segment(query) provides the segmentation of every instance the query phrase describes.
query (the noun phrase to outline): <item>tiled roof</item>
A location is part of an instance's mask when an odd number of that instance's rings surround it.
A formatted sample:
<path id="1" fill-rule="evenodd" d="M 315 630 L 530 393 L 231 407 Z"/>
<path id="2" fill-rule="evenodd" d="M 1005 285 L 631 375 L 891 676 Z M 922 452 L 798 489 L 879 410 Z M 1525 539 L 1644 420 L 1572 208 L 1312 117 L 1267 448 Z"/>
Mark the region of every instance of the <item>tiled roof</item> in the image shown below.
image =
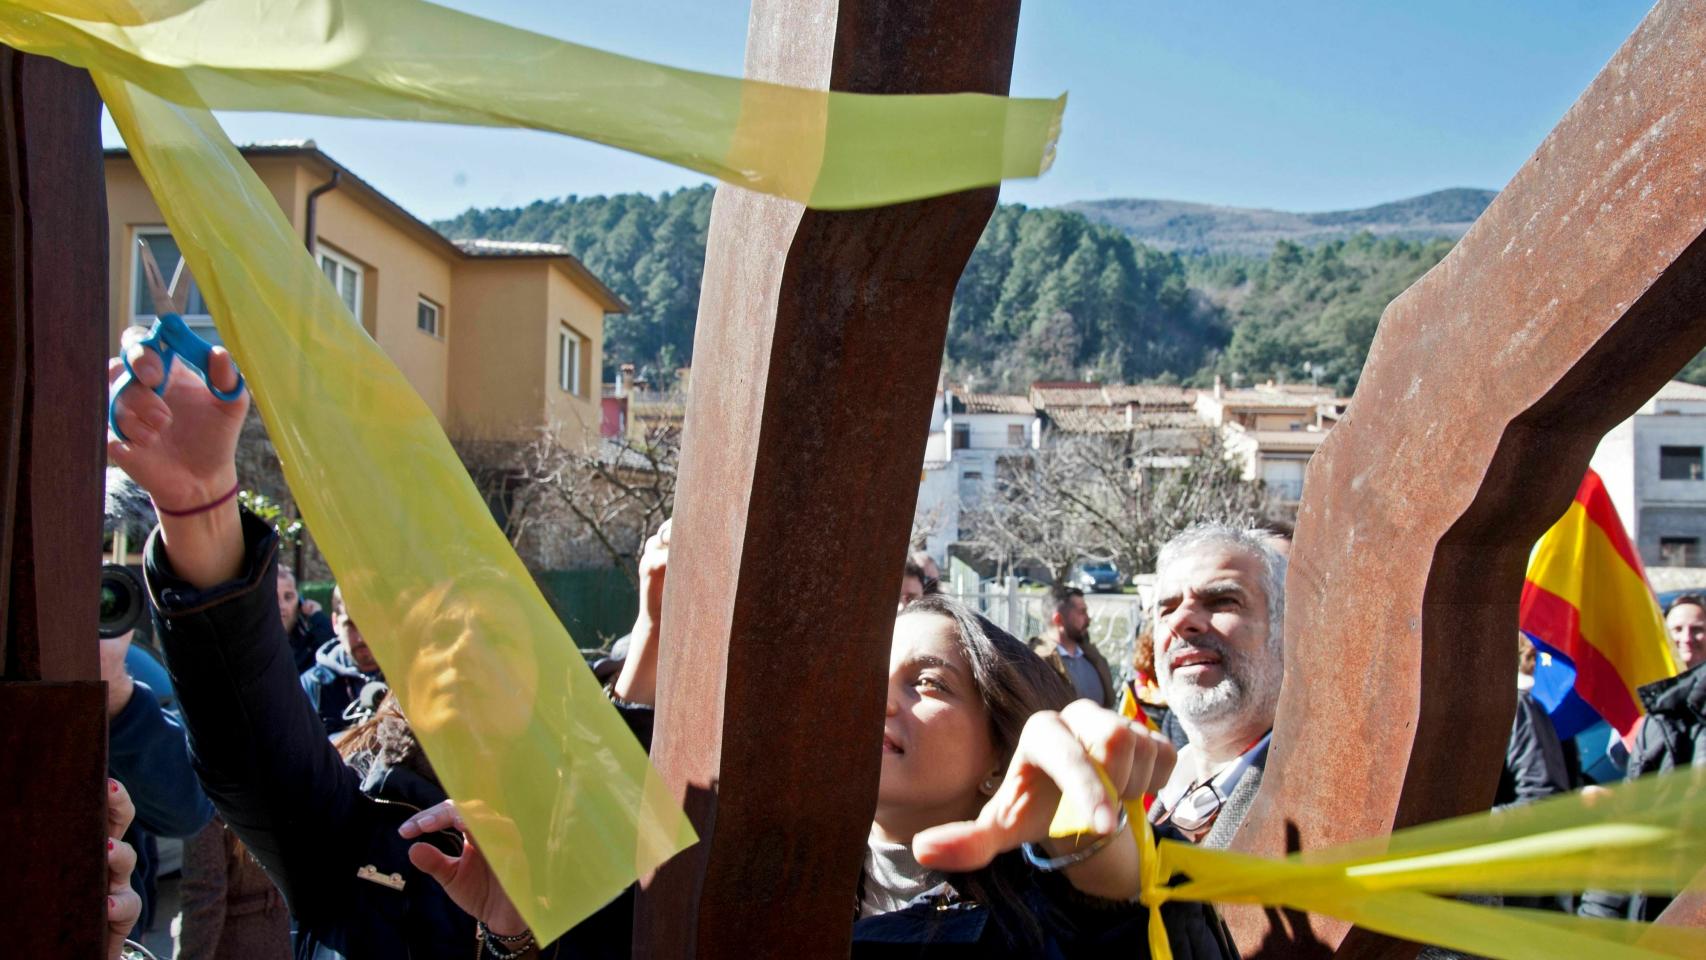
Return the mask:
<path id="1" fill-rule="evenodd" d="M 1110 433 L 1130 431 L 1186 431 L 1207 433 L 1215 429 L 1208 422 L 1193 412 L 1175 410 L 1140 410 L 1128 418 L 1126 407 L 1081 407 L 1065 406 L 1048 410 L 1047 415 L 1053 427 L 1066 432 L 1083 433 Z"/>
<path id="2" fill-rule="evenodd" d="M 563 245 L 543 242 L 508 241 L 482 238 L 458 239 L 451 241 L 465 253 L 472 256 L 571 256 L 569 249 Z"/>
<path id="3" fill-rule="evenodd" d="M 1193 430 L 1208 432 L 1213 429 L 1209 423 L 1195 413 L 1171 411 L 1139 412 L 1134 418 L 1135 426 L 1140 429 L 1170 429 Z"/>
<path id="4" fill-rule="evenodd" d="M 961 393 L 955 392 L 954 398 L 958 407 L 966 413 L 1013 414 L 1032 415 L 1035 411 L 1027 396 L 972 393 Z"/>
<path id="5" fill-rule="evenodd" d="M 1303 430 L 1297 431 L 1253 430 L 1245 433 L 1255 441 L 1259 449 L 1284 449 L 1312 451 L 1319 447 L 1327 436 L 1327 432 Z"/>
<path id="6" fill-rule="evenodd" d="M 1070 433 L 1113 433 L 1124 432 L 1129 429 L 1124 414 L 1105 407 L 1062 406 L 1048 409 L 1048 416 L 1055 429 Z"/>
<path id="7" fill-rule="evenodd" d="M 1112 385 L 1103 388 L 1111 405 L 1132 403 L 1145 407 L 1189 409 L 1194 402 L 1196 390 L 1175 386 L 1152 384 Z"/>
<path id="8" fill-rule="evenodd" d="M 1312 410 L 1321 402 L 1332 399 L 1330 390 L 1308 395 L 1281 392 L 1265 389 L 1226 390 L 1222 397 L 1218 398 L 1219 403 L 1227 407 L 1252 407 Z"/>
<path id="9" fill-rule="evenodd" d="M 1260 391 L 1311 397 L 1328 397 L 1332 396 L 1332 391 L 1314 384 L 1303 384 L 1299 383 L 1279 384 L 1268 382 L 1252 388 Z"/>
<path id="10" fill-rule="evenodd" d="M 1102 386 L 1090 385 L 1088 386 L 1071 386 L 1051 387 L 1033 386 L 1030 392 L 1030 397 L 1034 406 L 1041 409 L 1047 409 L 1059 407 L 1092 407 L 1107 406 L 1109 401 Z"/>

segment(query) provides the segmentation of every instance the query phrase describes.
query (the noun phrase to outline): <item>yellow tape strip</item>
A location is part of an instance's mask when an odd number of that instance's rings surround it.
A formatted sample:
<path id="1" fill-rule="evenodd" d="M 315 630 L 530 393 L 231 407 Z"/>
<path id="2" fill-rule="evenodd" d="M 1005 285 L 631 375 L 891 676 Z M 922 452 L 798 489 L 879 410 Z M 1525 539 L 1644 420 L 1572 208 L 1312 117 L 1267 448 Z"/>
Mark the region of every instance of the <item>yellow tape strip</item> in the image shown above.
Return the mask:
<path id="1" fill-rule="evenodd" d="M 1706 770 L 1696 767 L 1621 785 L 1594 801 L 1573 793 L 1528 806 L 1459 818 L 1280 860 L 1206 849 L 1169 840 L 1154 845 L 1146 831 L 1137 838 L 1146 861 L 1139 899 L 1151 909 L 1150 947 L 1155 960 L 1172 960 L 1158 911 L 1169 900 L 1258 904 L 1332 916 L 1380 933 L 1503 960 L 1543 960 L 1564 955 L 1638 959 L 1706 957 L 1706 931 L 1582 918 L 1540 911 L 1488 907 L 1444 899 L 1438 894 L 1536 894 L 1588 890 L 1677 894 L 1691 886 L 1706 859 Z M 1178 873 L 1188 878 L 1175 887 L 1165 884 Z"/>
<path id="2" fill-rule="evenodd" d="M 823 92 L 677 69 L 550 38 L 416 0 L 296 0 L 283 8 L 272 0 L 0 0 L 0 43 L 112 74 L 181 104 L 227 110 L 262 110 L 528 128 L 557 132 L 650 156 L 737 185 L 827 209 L 859 208 L 918 199 L 1040 174 L 1051 165 L 1065 99 L 1018 99 L 978 94 L 883 96 Z"/>
<path id="3" fill-rule="evenodd" d="M 297 501 L 444 786 L 468 814 L 475 838 L 536 935 L 547 943 L 612 898 L 633 880 L 696 840 L 692 830 L 500 531 L 431 412 L 333 293 L 271 196 L 207 111 L 166 101 L 114 75 L 95 73 L 100 91 L 207 299 L 221 334 L 248 379 Z"/>

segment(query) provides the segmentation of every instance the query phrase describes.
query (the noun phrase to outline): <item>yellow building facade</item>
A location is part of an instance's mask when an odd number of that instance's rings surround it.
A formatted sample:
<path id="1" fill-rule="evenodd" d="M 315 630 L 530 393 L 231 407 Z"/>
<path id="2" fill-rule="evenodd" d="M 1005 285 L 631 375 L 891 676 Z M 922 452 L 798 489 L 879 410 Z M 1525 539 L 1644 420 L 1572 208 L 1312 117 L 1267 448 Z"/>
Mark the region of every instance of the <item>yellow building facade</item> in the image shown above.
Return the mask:
<path id="1" fill-rule="evenodd" d="M 396 364 L 454 439 L 526 440 L 547 426 L 561 431 L 564 442 L 596 442 L 599 428 L 604 317 L 627 309 L 620 299 L 563 248 L 547 244 L 448 240 L 306 141 L 244 147 L 241 151 L 314 254 L 328 280 L 369 335 Z M 152 306 L 140 278 L 139 241 L 147 244 L 168 276 L 180 258 L 161 215 L 128 153 L 115 149 L 105 159 L 109 221 L 110 339 L 114 351 L 125 326 L 152 323 Z M 199 296 L 192 294 L 184 319 L 210 340 L 217 336 Z"/>

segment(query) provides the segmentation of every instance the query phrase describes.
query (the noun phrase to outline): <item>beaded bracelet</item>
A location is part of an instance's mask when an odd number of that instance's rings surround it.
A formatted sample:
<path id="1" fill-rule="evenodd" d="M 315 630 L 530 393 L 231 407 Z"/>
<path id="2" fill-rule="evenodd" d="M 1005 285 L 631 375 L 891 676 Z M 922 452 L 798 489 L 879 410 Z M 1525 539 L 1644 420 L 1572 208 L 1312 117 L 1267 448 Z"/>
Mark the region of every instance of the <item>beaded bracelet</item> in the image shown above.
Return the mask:
<path id="1" fill-rule="evenodd" d="M 489 955 L 497 960 L 517 960 L 537 945 L 531 930 L 525 930 L 519 934 L 508 936 L 496 934 L 482 920 L 477 925 L 477 939 L 481 946 L 481 956 Z"/>

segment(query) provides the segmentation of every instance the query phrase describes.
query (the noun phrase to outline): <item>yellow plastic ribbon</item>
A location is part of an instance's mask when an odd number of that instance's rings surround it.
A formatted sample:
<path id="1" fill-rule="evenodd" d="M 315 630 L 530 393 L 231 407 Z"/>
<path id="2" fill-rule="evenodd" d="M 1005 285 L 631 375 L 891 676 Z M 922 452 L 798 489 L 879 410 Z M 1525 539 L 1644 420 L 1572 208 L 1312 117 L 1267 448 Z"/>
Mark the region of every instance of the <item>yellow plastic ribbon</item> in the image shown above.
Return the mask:
<path id="1" fill-rule="evenodd" d="M 1137 800 L 1125 803 L 1140 858 L 1139 902 L 1149 909 L 1148 938 L 1152 960 L 1173 960 L 1161 909 L 1167 901 L 1238 903 L 1291 909 L 1335 917 L 1382 934 L 1502 960 L 1548 960 L 1565 955 L 1630 960 L 1706 957 L 1706 930 L 1576 917 L 1549 911 L 1491 907 L 1445 899 L 1441 895 L 1541 895 L 1590 890 L 1671 895 L 1699 887 L 1706 875 L 1706 767 L 1694 767 L 1618 785 L 1598 795 L 1567 794 L 1534 804 L 1442 821 L 1279 860 L 1209 849 L 1171 839 L 1157 842 Z M 1091 833 L 1089 811 L 1064 797 L 1049 828 L 1051 838 Z M 1118 797 L 1104 774 L 1109 800 Z"/>
<path id="2" fill-rule="evenodd" d="M 551 38 L 415 0 L 298 0 L 285 6 L 269 0 L 0 0 L 0 43 L 122 78 L 181 105 L 533 128 L 600 142 L 701 172 L 736 185 L 828 209 L 859 208 L 918 199 L 1040 174 L 1052 163 L 1065 99 L 1020 99 L 977 94 L 883 96 L 817 91 L 677 69 Z"/>
<path id="3" fill-rule="evenodd" d="M 458 801 L 486 858 L 538 938 L 548 942 L 601 906 L 639 876 L 696 840 L 693 831 L 490 515 L 431 411 L 335 296 L 268 191 L 207 111 L 163 100 L 115 75 L 94 73 L 100 92 L 189 263 L 224 339 L 247 377 L 294 494 L 404 710 L 448 792 Z"/>
<path id="4" fill-rule="evenodd" d="M 1532 805 L 1453 819 L 1396 832 L 1392 835 L 1274 860 L 1165 840 L 1156 845 L 1146 828 L 1137 835 L 1144 863 L 1139 897 L 1151 912 L 1149 938 L 1154 960 L 1172 960 L 1159 908 L 1169 900 L 1255 904 L 1332 916 L 1382 934 L 1503 960 L 1543 960 L 1563 956 L 1641 960 L 1706 957 L 1706 931 L 1631 922 L 1594 920 L 1545 911 L 1489 907 L 1445 899 L 1441 895 L 1484 894 L 1542 894 L 1587 890 L 1675 894 L 1691 887 L 1706 862 L 1706 768 L 1693 768 L 1619 785 L 1597 799 L 1571 793 Z M 1166 883 L 1180 873 L 1188 879 L 1173 887 Z"/>

